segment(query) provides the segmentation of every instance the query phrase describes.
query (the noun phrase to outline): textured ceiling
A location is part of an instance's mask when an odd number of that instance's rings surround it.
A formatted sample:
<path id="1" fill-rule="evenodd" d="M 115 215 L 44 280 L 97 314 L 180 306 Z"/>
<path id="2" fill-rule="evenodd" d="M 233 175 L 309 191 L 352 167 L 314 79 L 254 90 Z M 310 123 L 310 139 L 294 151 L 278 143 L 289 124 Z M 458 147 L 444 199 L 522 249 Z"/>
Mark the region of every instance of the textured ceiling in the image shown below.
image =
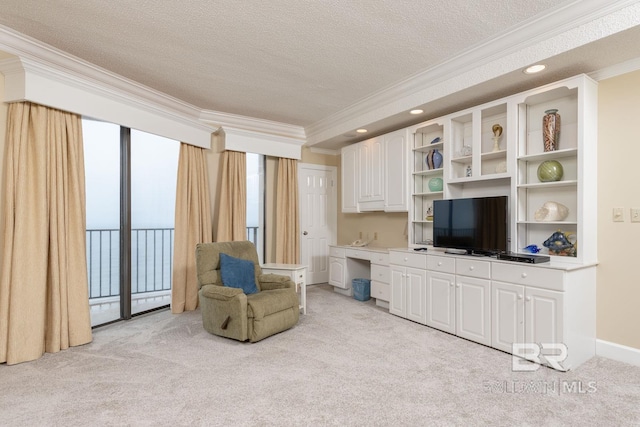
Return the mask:
<path id="1" fill-rule="evenodd" d="M 187 103 L 206 113 L 227 113 L 304 127 L 309 145 L 334 149 L 364 137 L 355 135 L 352 130 L 365 125 L 374 135 L 425 119 L 406 115 L 406 109 L 419 106 L 425 109 L 425 117 L 434 117 L 577 74 L 590 72 L 640 57 L 640 0 L 294 0 L 154 0 L 2 0 L 0 25 Z M 384 102 L 384 94 L 417 79 L 424 85 L 400 102 L 396 97 Z M 522 66 L 544 58 L 549 70 L 539 76 L 529 77 L 520 72 Z M 605 14 L 618 11 L 613 24 L 597 20 Z M 482 77 L 476 72 L 487 63 L 493 70 Z M 556 34 L 572 29 L 572 38 L 559 39 Z M 362 110 L 361 105 L 381 105 L 380 111 Z M 457 67 L 466 62 L 473 63 L 476 69 Z M 590 29 L 578 22 L 590 22 Z M 451 84 L 455 77 L 460 87 Z M 536 52 L 527 48 L 535 44 Z"/>
<path id="2" fill-rule="evenodd" d="M 99 66 L 203 109 L 248 116 L 308 127 L 381 89 L 444 61 L 468 48 L 559 4 L 557 0 L 423 0 L 419 1 L 399 0 L 270 0 L 165 1 L 131 0 L 2 0 L 1 24 Z"/>

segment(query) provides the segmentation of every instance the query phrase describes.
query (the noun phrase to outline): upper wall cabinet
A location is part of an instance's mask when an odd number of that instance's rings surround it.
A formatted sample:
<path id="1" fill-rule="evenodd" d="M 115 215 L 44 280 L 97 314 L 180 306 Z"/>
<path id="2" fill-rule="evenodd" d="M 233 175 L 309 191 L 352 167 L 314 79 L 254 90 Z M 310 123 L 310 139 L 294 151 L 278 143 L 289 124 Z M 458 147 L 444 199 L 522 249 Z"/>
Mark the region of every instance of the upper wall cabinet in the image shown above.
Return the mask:
<path id="1" fill-rule="evenodd" d="M 408 168 L 409 134 L 408 129 L 403 129 L 398 131 L 384 135 L 384 191 L 385 195 L 384 210 L 387 212 L 407 212 L 408 208 Z"/>
<path id="2" fill-rule="evenodd" d="M 342 212 L 349 213 L 371 211 L 406 212 L 408 208 L 407 172 L 408 162 L 408 130 L 403 129 L 398 131 L 360 142 L 343 148 L 341 153 L 342 159 Z"/>
<path id="3" fill-rule="evenodd" d="M 359 164 L 358 193 L 358 201 L 360 211 L 370 211 L 383 210 L 384 206 L 384 179 L 385 173 L 384 168 L 385 164 L 384 159 L 384 138 L 382 136 L 370 139 L 357 144 Z"/>

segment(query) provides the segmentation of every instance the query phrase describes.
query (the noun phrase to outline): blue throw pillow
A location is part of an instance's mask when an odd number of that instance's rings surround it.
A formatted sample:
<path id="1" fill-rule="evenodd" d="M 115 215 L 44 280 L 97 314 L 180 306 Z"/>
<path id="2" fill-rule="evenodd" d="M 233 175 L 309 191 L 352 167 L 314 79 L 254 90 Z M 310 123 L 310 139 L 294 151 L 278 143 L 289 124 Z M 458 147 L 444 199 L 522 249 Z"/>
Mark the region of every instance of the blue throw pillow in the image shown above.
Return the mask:
<path id="1" fill-rule="evenodd" d="M 220 256 L 220 268 L 223 285 L 227 287 L 239 288 L 243 290 L 246 295 L 250 294 L 257 293 L 258 289 L 255 282 L 255 270 L 254 263 L 251 261 L 237 258 L 221 253 Z"/>

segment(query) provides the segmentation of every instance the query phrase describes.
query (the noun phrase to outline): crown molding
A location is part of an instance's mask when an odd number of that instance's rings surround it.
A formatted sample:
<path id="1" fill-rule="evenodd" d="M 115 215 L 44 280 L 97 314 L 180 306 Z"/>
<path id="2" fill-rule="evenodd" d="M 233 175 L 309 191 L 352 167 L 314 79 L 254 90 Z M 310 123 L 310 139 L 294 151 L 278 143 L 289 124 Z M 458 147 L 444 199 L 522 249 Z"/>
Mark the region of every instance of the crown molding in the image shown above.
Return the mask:
<path id="1" fill-rule="evenodd" d="M 349 131 L 356 127 L 365 125 L 466 88 L 478 83 L 518 69 L 527 64 L 508 64 L 504 63 L 490 71 L 491 75 L 479 73 L 480 69 L 524 50 L 534 48 L 542 42 L 577 29 L 582 30 L 573 35 L 572 45 L 554 46 L 557 54 L 591 41 L 590 37 L 600 38 L 629 27 L 617 17 L 610 19 L 604 26 L 602 22 L 595 23 L 592 28 L 584 29 L 588 24 L 611 15 L 627 7 L 639 5 L 637 0 L 620 0 L 616 1 L 598 0 L 574 0 L 544 14 L 533 17 L 518 26 L 507 29 L 489 41 L 481 42 L 448 60 L 381 90 L 342 110 L 305 128 L 308 142 L 312 144 L 334 137 Z M 639 21 L 631 15 L 628 20 Z M 442 91 L 446 85 L 448 93 Z M 353 119 L 360 119 L 356 124 Z"/>
<path id="2" fill-rule="evenodd" d="M 640 70 L 640 58 L 636 58 L 631 60 L 602 69 L 588 74 L 593 80 L 599 81 L 615 77 L 624 74 L 635 71 Z"/>
<path id="3" fill-rule="evenodd" d="M 233 114 L 209 110 L 202 110 L 199 117 L 201 121 L 205 122 L 217 127 L 241 129 L 249 131 L 263 133 L 285 137 L 304 142 L 306 141 L 306 135 L 303 127 L 284 123 L 255 118 L 247 116 Z"/>
<path id="4" fill-rule="evenodd" d="M 169 116 L 187 123 L 214 131 L 222 126 L 282 136 L 306 142 L 306 136 L 303 127 L 244 116 L 201 109 L 197 107 L 97 66 L 37 40 L 0 25 L 0 49 L 18 57 L 23 65 L 11 63 L 11 59 L 0 61 L 5 72 L 17 72 L 21 66 L 29 67 L 32 71 L 83 89 L 162 115 Z"/>
<path id="5" fill-rule="evenodd" d="M 309 150 L 312 154 L 313 153 L 326 155 L 337 156 L 341 154 L 341 151 L 339 150 L 334 149 L 318 148 L 311 146 L 310 145 Z"/>
<path id="6" fill-rule="evenodd" d="M 136 82 L 118 75 L 44 43 L 6 27 L 0 25 L 0 49 L 17 56 L 32 68 L 42 74 L 47 74 L 58 79 L 62 78 L 76 85 L 85 87 L 93 91 L 99 91 L 113 98 L 119 98 L 128 103 L 137 104 L 156 111 L 160 111 L 173 116 L 179 116 L 194 123 L 198 121 L 200 110 L 196 107 Z"/>

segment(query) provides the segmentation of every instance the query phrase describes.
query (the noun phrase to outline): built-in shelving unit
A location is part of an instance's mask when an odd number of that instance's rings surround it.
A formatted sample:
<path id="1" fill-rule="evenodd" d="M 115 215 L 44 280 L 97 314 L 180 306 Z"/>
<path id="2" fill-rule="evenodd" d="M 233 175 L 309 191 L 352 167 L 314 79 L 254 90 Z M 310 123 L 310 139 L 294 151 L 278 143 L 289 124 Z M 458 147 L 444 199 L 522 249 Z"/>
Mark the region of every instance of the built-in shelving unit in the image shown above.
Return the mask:
<path id="1" fill-rule="evenodd" d="M 510 250 L 521 253 L 528 246 L 534 244 L 547 253 L 544 243 L 554 232 L 560 230 L 577 243 L 577 256 L 564 260 L 568 262 L 595 262 L 595 213 L 597 209 L 594 190 L 596 183 L 596 83 L 582 74 L 576 77 L 478 106 L 412 127 L 409 131 L 414 134 L 411 205 L 410 210 L 410 246 L 419 246 L 430 242 L 432 237 L 432 222 L 426 218 L 434 199 L 510 195 Z M 542 118 L 548 109 L 557 109 L 562 118 L 558 150 L 545 152 L 542 133 Z M 537 173 L 539 165 L 548 160 L 555 160 L 561 163 L 564 173 L 561 180 L 553 182 L 540 182 Z M 567 217 L 561 220 L 536 220 L 536 212 L 547 202 L 557 202 L 569 209 Z M 441 169 L 428 169 L 424 160 L 427 153 L 437 147 L 445 158 Z M 433 192 L 428 189 L 428 181 L 433 177 L 443 178 L 444 191 Z M 435 144 L 430 144 L 437 136 L 442 140 Z"/>
<path id="2" fill-rule="evenodd" d="M 433 234 L 432 221 L 429 216 L 432 210 L 434 200 L 443 198 L 444 190 L 431 190 L 429 184 L 433 180 L 441 180 L 444 187 L 444 165 L 446 161 L 445 148 L 447 144 L 444 135 L 442 122 L 432 121 L 420 125 L 412 129 L 413 141 L 411 156 L 412 161 L 411 172 L 411 184 L 412 188 L 409 226 L 410 242 L 420 245 L 431 244 Z M 442 167 L 430 169 L 426 161 L 428 154 L 433 150 L 437 150 L 443 157 Z"/>
<path id="3" fill-rule="evenodd" d="M 596 83 L 585 76 L 579 76 L 522 94 L 515 99 L 518 111 L 517 178 L 515 185 L 516 217 L 515 244 L 517 251 L 533 243 L 547 252 L 544 243 L 556 230 L 564 233 L 577 248 L 576 257 L 561 257 L 568 262 L 595 262 L 596 196 L 596 141 L 597 135 L 596 104 L 597 90 Z M 545 111 L 556 108 L 561 117 L 560 133 L 557 150 L 544 152 L 542 124 Z M 538 167 L 547 160 L 556 160 L 563 166 L 563 176 L 559 181 L 541 182 L 538 178 Z M 569 209 L 565 219 L 537 220 L 535 214 L 547 202 L 559 203 Z"/>

